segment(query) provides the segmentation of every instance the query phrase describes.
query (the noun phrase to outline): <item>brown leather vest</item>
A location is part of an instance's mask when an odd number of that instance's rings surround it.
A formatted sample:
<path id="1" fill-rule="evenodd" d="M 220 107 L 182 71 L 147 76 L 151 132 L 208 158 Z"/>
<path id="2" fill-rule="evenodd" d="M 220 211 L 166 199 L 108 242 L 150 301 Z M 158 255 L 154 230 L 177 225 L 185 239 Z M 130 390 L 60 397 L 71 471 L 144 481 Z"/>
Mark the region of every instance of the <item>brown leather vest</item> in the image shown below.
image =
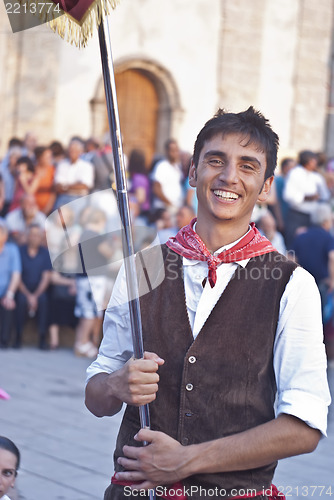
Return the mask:
<path id="1" fill-rule="evenodd" d="M 240 265 L 194 341 L 186 308 L 183 275 L 182 258 L 163 244 L 165 278 L 159 286 L 154 288 L 140 299 L 142 316 L 144 345 L 145 350 L 155 352 L 165 360 L 165 364 L 159 368 L 160 381 L 156 400 L 150 404 L 151 428 L 164 432 L 176 439 L 184 446 L 232 435 L 264 423 L 274 418 L 273 407 L 276 389 L 273 367 L 273 350 L 281 297 L 296 265 L 276 252 L 252 258 L 244 269 Z M 222 488 L 229 492 L 232 488 L 261 490 L 270 486 L 276 463 L 252 470 L 196 475 L 182 481 L 187 488 L 192 485 L 204 488 Z M 122 470 L 116 461 L 124 444 L 139 445 L 132 439 L 140 427 L 137 407 L 127 406 L 121 426 L 115 453 L 115 470 Z M 141 272 L 140 286 L 148 287 L 145 281 L 146 272 Z M 116 492 L 107 498 L 115 500 L 121 497 Z M 144 254 L 144 260 L 153 264 L 149 254 Z M 191 500 L 200 500 L 200 496 L 193 495 Z"/>

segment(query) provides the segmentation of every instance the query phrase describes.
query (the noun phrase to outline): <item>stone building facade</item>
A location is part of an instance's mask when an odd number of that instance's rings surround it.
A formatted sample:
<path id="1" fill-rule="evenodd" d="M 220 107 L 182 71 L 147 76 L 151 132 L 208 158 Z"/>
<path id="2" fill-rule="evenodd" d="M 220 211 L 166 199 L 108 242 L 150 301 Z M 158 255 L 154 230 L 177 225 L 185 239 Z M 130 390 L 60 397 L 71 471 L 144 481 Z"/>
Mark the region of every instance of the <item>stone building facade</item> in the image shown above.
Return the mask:
<path id="1" fill-rule="evenodd" d="M 154 0 L 122 0 L 109 19 L 124 148 L 127 153 L 134 147 L 142 147 L 150 159 L 154 152 L 162 153 L 164 141 L 171 136 L 176 137 L 183 149 L 191 151 L 197 133 L 205 121 L 220 107 L 239 112 L 252 104 L 267 116 L 280 137 L 282 154 L 293 153 L 305 148 L 324 150 L 334 156 L 334 128 L 332 122 L 333 101 L 332 41 L 334 0 L 171 0 L 165 3 Z M 98 41 L 95 35 L 86 49 L 80 50 L 64 42 L 44 25 L 15 34 L 11 32 L 4 5 L 0 3 L 0 133 L 2 154 L 10 137 L 23 135 L 28 130 L 35 131 L 41 144 L 56 139 L 66 143 L 72 135 L 103 137 L 107 130 L 107 125 Z"/>

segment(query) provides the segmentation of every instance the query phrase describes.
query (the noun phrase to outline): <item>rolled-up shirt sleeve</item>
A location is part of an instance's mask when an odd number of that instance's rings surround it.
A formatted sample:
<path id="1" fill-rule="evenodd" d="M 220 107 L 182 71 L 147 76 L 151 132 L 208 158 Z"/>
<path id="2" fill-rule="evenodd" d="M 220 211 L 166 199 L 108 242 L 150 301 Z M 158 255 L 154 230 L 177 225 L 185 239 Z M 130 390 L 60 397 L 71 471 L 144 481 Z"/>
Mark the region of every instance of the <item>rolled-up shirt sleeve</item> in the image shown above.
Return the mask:
<path id="1" fill-rule="evenodd" d="M 274 367 L 277 384 L 276 414 L 289 414 L 299 418 L 311 427 L 317 429 L 326 437 L 328 407 L 331 401 L 327 378 L 327 361 L 323 337 L 320 296 L 315 282 L 312 276 L 299 266 L 293 273 L 282 297 L 280 305 L 280 312 L 274 348 Z"/>
<path id="2" fill-rule="evenodd" d="M 104 333 L 97 358 L 87 369 L 87 377 L 86 382 L 95 375 L 102 372 L 111 373 L 121 368 L 133 354 L 129 308 L 127 300 L 127 291 L 124 267 L 122 265 L 116 280 L 111 298 L 106 311 L 103 328 Z"/>

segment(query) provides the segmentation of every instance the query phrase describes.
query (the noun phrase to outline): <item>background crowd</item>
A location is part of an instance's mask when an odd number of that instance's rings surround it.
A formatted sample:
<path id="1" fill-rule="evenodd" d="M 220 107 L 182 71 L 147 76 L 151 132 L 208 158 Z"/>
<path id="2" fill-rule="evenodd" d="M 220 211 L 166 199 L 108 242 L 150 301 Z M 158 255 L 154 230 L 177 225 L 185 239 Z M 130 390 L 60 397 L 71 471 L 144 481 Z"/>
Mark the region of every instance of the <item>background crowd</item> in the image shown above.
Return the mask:
<path id="1" fill-rule="evenodd" d="M 73 137 L 65 147 L 57 140 L 48 145 L 41 145 L 33 133 L 27 133 L 23 140 L 16 138 L 11 139 L 0 166 L 0 346 L 20 348 L 24 339 L 24 331 L 27 318 L 34 318 L 38 331 L 38 344 L 41 349 L 56 349 L 59 344 L 59 328 L 65 325 L 75 330 L 74 351 L 79 356 L 95 357 L 100 340 L 103 315 L 122 258 L 121 237 L 116 204 L 112 149 L 108 141 L 102 145 L 96 140 Z M 278 251 L 295 260 L 308 270 L 315 278 L 322 297 L 325 340 L 329 362 L 334 362 L 334 253 L 333 218 L 334 196 L 334 161 L 321 154 L 306 150 L 300 152 L 296 158 L 284 158 L 278 167 L 270 197 L 265 205 L 257 205 L 253 214 L 253 220 Z M 188 181 L 188 172 L 192 153 L 180 151 L 177 140 L 169 138 L 165 144 L 165 155 L 155 157 L 149 165 L 142 150 L 132 150 L 125 159 L 129 190 L 129 200 L 136 251 L 155 241 L 163 243 L 196 216 L 197 198 Z"/>

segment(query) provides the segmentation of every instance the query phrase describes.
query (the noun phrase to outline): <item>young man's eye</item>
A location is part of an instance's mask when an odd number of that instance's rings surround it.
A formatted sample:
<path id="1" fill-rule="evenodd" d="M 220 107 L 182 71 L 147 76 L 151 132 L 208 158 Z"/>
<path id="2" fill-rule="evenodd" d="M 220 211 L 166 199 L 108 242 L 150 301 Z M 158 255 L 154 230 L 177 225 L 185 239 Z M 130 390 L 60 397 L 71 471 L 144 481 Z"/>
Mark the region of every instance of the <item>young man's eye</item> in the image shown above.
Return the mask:
<path id="1" fill-rule="evenodd" d="M 247 170 L 254 170 L 254 167 L 252 165 L 248 164 L 243 164 L 242 167 L 243 168 Z"/>
<path id="2" fill-rule="evenodd" d="M 213 158 L 209 160 L 209 164 L 213 166 L 220 166 L 224 164 L 224 163 L 221 159 L 215 158 Z"/>

